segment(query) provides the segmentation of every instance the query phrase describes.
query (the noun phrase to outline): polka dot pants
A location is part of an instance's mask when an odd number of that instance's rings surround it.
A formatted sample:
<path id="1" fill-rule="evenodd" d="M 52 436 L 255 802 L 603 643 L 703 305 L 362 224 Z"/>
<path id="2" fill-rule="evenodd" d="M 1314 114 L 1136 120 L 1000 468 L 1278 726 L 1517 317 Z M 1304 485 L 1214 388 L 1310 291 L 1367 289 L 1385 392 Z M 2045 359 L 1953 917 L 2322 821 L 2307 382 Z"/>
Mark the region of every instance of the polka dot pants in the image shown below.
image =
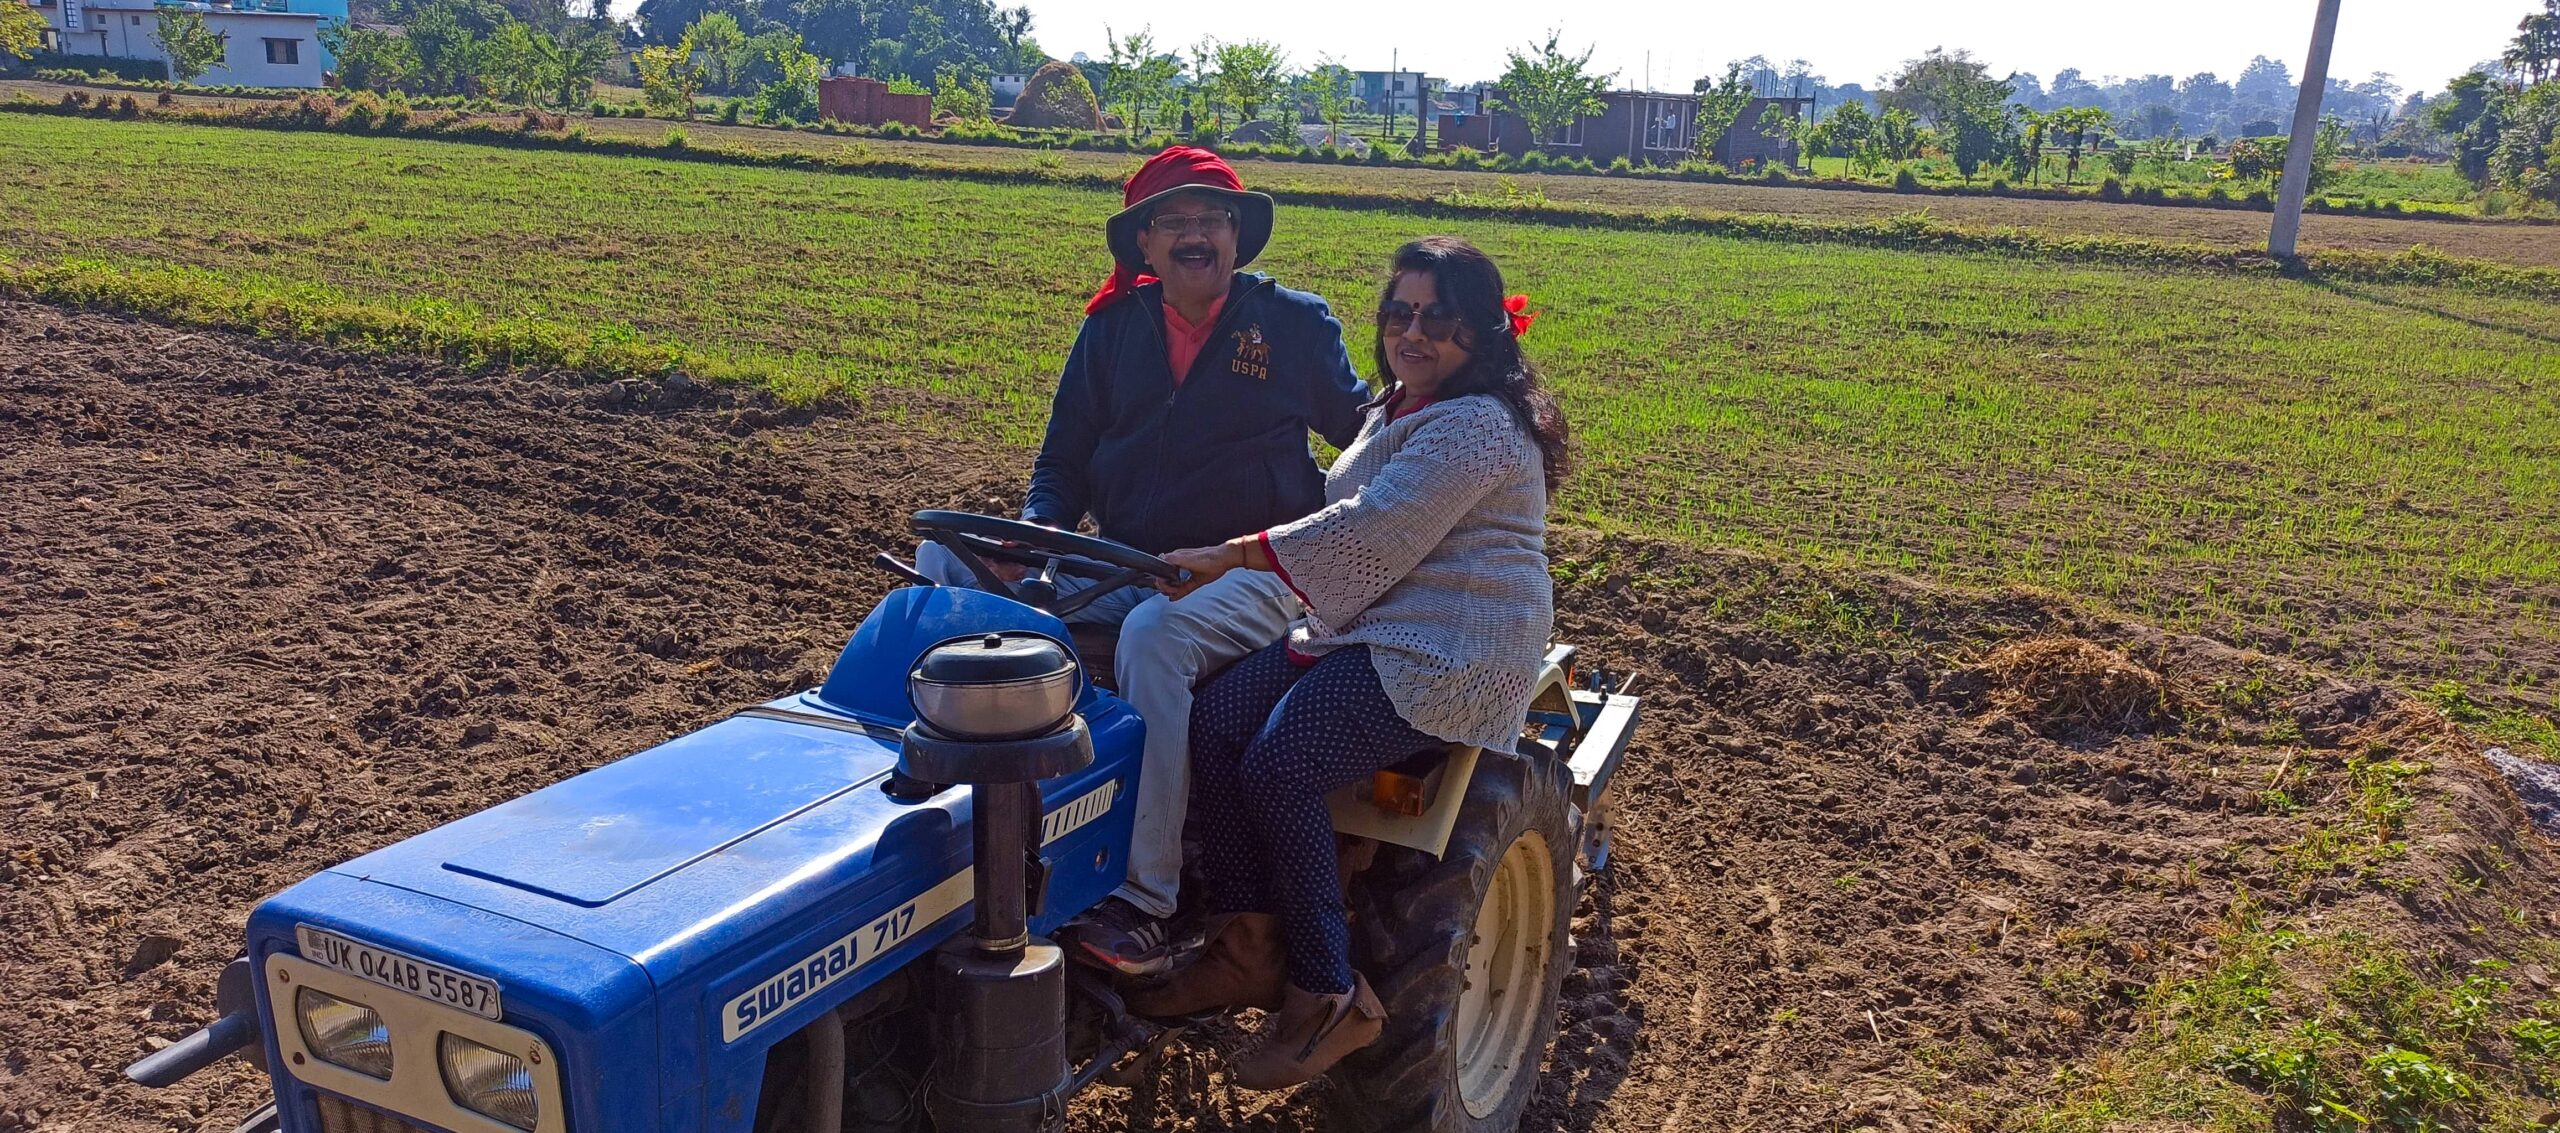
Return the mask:
<path id="1" fill-rule="evenodd" d="M 1279 918 L 1291 983 L 1310 992 L 1339 993 L 1352 987 L 1347 925 L 1332 824 L 1322 797 L 1328 792 L 1442 742 L 1405 724 L 1383 692 L 1364 645 L 1328 652 L 1309 668 L 1292 663 L 1283 644 L 1274 644 L 1239 661 L 1195 694 L 1191 725 L 1193 796 L 1190 812 L 1204 843 L 1202 864 L 1209 904 L 1215 912 L 1269 912 Z"/>

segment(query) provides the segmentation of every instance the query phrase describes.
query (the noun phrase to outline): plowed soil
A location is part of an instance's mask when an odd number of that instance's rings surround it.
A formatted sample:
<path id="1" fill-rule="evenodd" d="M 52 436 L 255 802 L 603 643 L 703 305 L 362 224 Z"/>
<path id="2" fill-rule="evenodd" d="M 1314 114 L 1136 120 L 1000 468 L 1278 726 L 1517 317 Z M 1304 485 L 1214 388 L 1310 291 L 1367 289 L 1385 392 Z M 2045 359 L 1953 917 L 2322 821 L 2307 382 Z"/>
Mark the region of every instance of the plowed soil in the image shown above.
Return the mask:
<path id="1" fill-rule="evenodd" d="M 569 375 L 472 374 L 13 303 L 0 306 L 0 849 L 0 1130 L 226 1130 L 263 1086 L 238 1063 L 157 1093 L 123 1083 L 118 1067 L 209 1020 L 214 978 L 254 901 L 310 872 L 710 721 L 739 705 L 813 683 L 888 578 L 866 564 L 918 506 L 1000 506 L 1020 472 L 851 404 L 792 414 L 682 381 L 596 385 Z M 2468 736 L 2397 694 L 2011 594 L 1954 594 L 1891 578 L 1849 579 L 1560 530 L 1555 552 L 1575 565 L 1558 632 L 1594 663 L 1640 676 L 1647 718 L 1622 776 L 1617 854 L 1580 909 L 1564 1020 L 1529 1130 L 1991 1128 L 2056 1096 L 2056 1069 L 2081 1064 L 2125 1041 L 2142 988 L 2209 959 L 2208 934 L 2244 887 L 2273 909 L 2316 907 L 2447 964 L 2499 953 L 2490 904 L 2548 931 L 2560 869 Z M 2407 889 L 2284 873 L 2272 851 L 2338 809 L 2344 755 L 2378 748 L 2429 761 L 2407 822 Z M 1156 1124 L 1196 1130 L 1319 1128 L 1325 1091 L 1253 1098 L 1210 1079 L 1167 1103 Z M 2466 889 L 2442 882 L 2490 850 L 2517 867 Z M 1078 1106 L 1078 1128 L 1108 1128 L 1125 1096 L 1105 1089 Z M 2276 781 L 2306 800 L 2298 812 L 2260 805 Z"/>

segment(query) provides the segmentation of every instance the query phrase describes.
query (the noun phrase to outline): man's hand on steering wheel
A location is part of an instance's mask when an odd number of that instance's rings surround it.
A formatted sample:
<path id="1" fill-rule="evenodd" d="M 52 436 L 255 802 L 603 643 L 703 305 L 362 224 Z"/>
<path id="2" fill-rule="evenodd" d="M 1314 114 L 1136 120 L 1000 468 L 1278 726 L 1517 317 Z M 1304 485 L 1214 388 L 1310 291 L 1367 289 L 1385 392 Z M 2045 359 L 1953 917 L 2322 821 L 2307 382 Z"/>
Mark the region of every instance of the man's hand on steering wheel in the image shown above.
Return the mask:
<path id="1" fill-rule="evenodd" d="M 1111 541 L 1022 521 L 962 512 L 931 510 L 917 512 L 910 525 L 914 533 L 952 551 L 985 589 L 1065 617 L 1122 588 L 1154 578 L 1179 578 L 1179 571 L 1159 558 Z M 1055 586 L 1059 576 L 1085 578 L 1093 584 L 1062 595 Z"/>

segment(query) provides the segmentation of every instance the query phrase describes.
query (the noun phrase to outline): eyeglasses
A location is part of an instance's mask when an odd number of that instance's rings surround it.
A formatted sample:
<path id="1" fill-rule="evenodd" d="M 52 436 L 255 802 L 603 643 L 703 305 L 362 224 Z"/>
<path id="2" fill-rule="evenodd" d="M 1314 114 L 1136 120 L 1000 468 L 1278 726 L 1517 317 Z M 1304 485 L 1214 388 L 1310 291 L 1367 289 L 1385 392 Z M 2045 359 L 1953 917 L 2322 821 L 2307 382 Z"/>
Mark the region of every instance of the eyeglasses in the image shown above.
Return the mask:
<path id="1" fill-rule="evenodd" d="M 1224 212 L 1193 214 L 1170 214 L 1153 217 L 1149 222 L 1149 228 L 1159 236 L 1199 235 L 1213 237 L 1226 234 L 1234 228 L 1235 220 L 1232 214 Z"/>
<path id="2" fill-rule="evenodd" d="M 1417 308 L 1414 304 L 1403 301 L 1388 301 L 1379 308 L 1377 318 L 1382 331 L 1389 337 L 1403 337 L 1418 317 L 1425 337 L 1431 341 L 1444 342 L 1454 337 L 1462 321 L 1456 313 L 1444 304 L 1436 303 Z"/>

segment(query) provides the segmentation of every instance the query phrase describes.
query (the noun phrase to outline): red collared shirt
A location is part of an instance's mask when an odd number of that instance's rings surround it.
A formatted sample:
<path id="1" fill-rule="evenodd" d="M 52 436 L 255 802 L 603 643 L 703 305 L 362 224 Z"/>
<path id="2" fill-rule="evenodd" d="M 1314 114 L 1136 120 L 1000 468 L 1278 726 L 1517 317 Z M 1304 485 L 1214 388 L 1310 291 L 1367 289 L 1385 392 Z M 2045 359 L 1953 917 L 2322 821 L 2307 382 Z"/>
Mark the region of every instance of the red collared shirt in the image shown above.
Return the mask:
<path id="1" fill-rule="evenodd" d="M 1168 360 L 1176 387 L 1183 384 L 1192 365 L 1207 343 L 1227 297 L 1222 295 L 1215 299 L 1198 325 L 1189 322 L 1169 302 L 1163 306 L 1165 334 Z"/>

